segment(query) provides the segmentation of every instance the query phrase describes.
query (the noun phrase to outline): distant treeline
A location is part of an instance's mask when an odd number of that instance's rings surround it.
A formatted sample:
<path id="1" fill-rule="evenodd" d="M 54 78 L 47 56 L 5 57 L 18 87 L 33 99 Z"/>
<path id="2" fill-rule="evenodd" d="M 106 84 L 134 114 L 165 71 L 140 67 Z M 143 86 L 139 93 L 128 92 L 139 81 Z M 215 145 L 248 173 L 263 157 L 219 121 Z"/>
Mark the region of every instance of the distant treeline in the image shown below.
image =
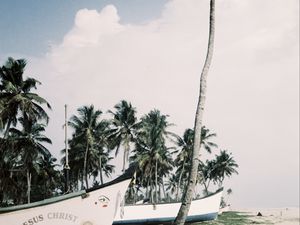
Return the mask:
<path id="1" fill-rule="evenodd" d="M 168 130 L 173 124 L 169 123 L 168 116 L 161 113 L 159 109 L 154 109 L 140 118 L 136 116 L 137 112 L 130 102 L 122 100 L 109 111 L 110 119 L 103 119 L 103 112 L 92 105 L 79 107 L 76 113 L 70 117 L 67 124 L 72 129 L 72 136 L 68 141 L 69 162 L 70 170 L 70 191 L 76 191 L 104 183 L 104 176 L 109 177 L 114 173 L 115 166 L 110 163 L 117 154 L 122 153 L 123 161 L 122 169 L 125 170 L 129 163 L 134 163 L 138 165 L 135 182 L 131 184 L 127 192 L 126 201 L 131 203 L 147 198 L 152 202 L 179 200 L 187 182 L 189 169 L 191 165 L 191 157 L 194 133 L 193 129 L 186 129 L 182 136 L 173 133 Z M 18 59 L 8 58 L 7 62 L 0 68 L 0 206 L 13 205 L 36 201 L 62 194 L 65 188 L 64 174 L 58 165 L 65 165 L 66 158 L 64 156 L 59 164 L 46 146 L 52 142 L 44 133 L 49 120 L 47 112 L 51 107 L 47 100 L 33 92 L 41 83 L 33 78 L 24 78 L 26 63 L 25 59 Z M 231 154 L 225 150 L 220 150 L 213 159 L 200 163 L 198 171 L 197 184 L 204 188 L 204 192 L 208 194 L 211 184 L 221 187 L 225 178 L 237 173 L 238 166 Z M 206 127 L 202 127 L 202 148 L 211 153 L 218 148 L 213 139 L 217 136 Z M 65 155 L 65 148 L 61 153 Z"/>

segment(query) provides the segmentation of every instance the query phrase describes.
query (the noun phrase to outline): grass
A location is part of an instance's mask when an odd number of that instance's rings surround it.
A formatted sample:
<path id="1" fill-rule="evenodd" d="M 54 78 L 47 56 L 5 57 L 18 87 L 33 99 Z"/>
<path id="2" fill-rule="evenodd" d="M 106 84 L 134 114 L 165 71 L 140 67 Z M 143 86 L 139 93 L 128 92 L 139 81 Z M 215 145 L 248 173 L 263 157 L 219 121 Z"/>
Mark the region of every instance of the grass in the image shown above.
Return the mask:
<path id="1" fill-rule="evenodd" d="M 253 216 L 249 215 L 245 213 L 237 212 L 225 212 L 221 215 L 219 215 L 217 220 L 204 222 L 195 223 L 192 225 L 242 225 L 261 224 L 273 224 L 268 221 L 259 221 L 254 220 Z M 251 219 L 252 217 L 253 219 L 253 220 Z"/>

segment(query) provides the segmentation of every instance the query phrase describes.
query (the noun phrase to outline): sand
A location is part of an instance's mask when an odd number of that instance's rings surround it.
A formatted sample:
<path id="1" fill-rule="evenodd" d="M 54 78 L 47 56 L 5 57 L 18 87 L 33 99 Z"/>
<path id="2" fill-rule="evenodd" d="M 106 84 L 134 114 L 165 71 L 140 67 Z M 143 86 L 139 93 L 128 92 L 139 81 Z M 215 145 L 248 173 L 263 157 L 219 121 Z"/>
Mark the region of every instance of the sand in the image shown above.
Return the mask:
<path id="1" fill-rule="evenodd" d="M 261 224 L 268 224 L 289 225 L 298 225 L 300 224 L 299 213 L 299 208 L 291 207 L 289 208 L 267 208 L 247 209 L 243 209 L 235 210 L 233 211 L 244 212 L 252 216 L 251 220 L 258 222 Z M 257 216 L 259 212 L 263 215 L 261 216 Z"/>

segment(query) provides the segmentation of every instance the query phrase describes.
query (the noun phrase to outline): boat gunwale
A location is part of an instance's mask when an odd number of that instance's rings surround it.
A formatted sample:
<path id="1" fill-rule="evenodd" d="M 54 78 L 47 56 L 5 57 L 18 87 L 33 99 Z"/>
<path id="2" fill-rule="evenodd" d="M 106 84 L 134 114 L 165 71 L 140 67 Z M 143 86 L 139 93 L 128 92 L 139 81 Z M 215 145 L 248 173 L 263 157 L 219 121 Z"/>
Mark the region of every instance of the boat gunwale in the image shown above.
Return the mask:
<path id="1" fill-rule="evenodd" d="M 133 169 L 128 169 L 124 174 L 109 182 L 95 187 L 84 190 L 79 191 L 65 194 L 46 199 L 43 200 L 25 204 L 6 207 L 0 207 L 0 215 L 3 214 L 31 208 L 34 208 L 42 206 L 49 205 L 66 200 L 74 198 L 80 196 L 84 197 L 87 193 L 101 189 L 115 184 L 120 183 L 126 180 L 132 179 L 133 171 L 134 173 Z"/>

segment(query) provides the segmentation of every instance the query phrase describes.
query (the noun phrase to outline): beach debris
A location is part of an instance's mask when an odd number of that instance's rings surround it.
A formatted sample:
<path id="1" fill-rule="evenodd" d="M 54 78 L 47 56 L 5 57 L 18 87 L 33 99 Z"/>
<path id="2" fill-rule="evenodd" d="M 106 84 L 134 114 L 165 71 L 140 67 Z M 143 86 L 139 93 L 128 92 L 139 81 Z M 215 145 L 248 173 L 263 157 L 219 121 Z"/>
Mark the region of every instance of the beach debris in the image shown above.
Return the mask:
<path id="1" fill-rule="evenodd" d="M 258 212 L 257 216 L 262 216 L 261 212 Z"/>

